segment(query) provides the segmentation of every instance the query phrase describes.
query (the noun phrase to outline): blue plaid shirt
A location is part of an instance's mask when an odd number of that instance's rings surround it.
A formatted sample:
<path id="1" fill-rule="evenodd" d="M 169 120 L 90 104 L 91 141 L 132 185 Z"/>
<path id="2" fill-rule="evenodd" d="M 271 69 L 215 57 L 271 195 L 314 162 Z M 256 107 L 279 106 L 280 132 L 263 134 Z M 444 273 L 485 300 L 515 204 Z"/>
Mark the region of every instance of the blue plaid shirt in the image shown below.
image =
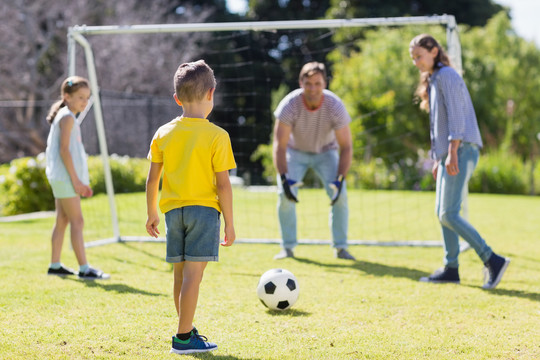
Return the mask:
<path id="1" fill-rule="evenodd" d="M 432 74 L 429 81 L 430 126 L 431 148 L 431 157 L 436 160 L 441 160 L 447 155 L 450 141 L 455 140 L 477 144 L 480 148 L 483 145 L 475 113 L 470 95 L 466 86 L 460 75 L 452 68 L 447 66 L 443 66 Z"/>

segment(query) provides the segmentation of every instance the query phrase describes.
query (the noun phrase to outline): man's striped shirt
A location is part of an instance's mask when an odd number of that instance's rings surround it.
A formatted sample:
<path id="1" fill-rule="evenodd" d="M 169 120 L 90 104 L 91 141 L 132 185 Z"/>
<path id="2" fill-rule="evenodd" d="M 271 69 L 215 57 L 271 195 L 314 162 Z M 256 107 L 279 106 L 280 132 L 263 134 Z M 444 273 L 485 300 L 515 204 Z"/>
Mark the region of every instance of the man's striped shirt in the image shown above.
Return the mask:
<path id="1" fill-rule="evenodd" d="M 343 103 L 338 96 L 328 90 L 323 90 L 323 98 L 322 103 L 317 109 L 313 110 L 308 109 L 305 104 L 303 94 L 303 89 L 301 88 L 290 92 L 280 103 L 274 113 L 277 120 L 292 127 L 291 137 L 288 144 L 288 147 L 301 151 L 312 153 L 321 153 L 333 149 L 338 149 L 338 145 L 336 139 L 334 131 L 346 126 L 352 121 Z"/>

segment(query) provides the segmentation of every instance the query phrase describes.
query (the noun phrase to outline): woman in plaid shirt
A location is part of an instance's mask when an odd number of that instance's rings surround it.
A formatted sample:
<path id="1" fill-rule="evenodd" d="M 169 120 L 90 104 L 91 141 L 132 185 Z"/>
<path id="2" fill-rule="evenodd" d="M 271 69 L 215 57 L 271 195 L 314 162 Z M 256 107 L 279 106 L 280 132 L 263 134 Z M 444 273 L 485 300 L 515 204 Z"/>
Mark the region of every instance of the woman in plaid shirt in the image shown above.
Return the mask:
<path id="1" fill-rule="evenodd" d="M 422 277 L 419 281 L 437 283 L 459 283 L 458 262 L 460 235 L 474 249 L 485 265 L 485 274 L 484 289 L 494 289 L 500 281 L 511 259 L 495 254 L 478 232 L 460 213 L 463 197 L 470 178 L 477 164 L 482 143 L 475 113 L 469 93 L 463 79 L 450 65 L 449 58 L 438 42 L 431 35 L 421 34 L 412 39 L 409 49 L 413 62 L 420 72 L 420 79 L 416 94 L 421 100 L 420 107 L 430 114 L 431 155 L 435 162 L 432 172 L 436 182 L 436 213 L 441 224 L 445 251 L 444 267 L 427 277 Z"/>

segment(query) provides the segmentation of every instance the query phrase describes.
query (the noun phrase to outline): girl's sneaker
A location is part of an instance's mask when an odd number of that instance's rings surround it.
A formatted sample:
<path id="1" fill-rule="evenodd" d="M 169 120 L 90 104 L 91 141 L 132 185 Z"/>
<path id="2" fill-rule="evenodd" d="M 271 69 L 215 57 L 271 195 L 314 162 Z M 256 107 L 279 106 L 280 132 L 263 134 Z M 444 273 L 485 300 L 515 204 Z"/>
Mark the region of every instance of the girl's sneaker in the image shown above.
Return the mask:
<path id="1" fill-rule="evenodd" d="M 104 272 L 100 270 L 95 268 L 90 267 L 84 272 L 80 271 L 78 275 L 79 279 L 86 280 L 102 280 L 109 279 L 111 275 L 104 273 Z"/>
<path id="2" fill-rule="evenodd" d="M 187 354 L 194 353 L 211 351 L 217 349 L 217 345 L 214 343 L 208 342 L 206 337 L 199 334 L 195 328 L 191 331 L 191 335 L 189 339 L 184 341 L 179 339 L 175 336 L 172 337 L 172 344 L 171 353 L 180 354 Z"/>
<path id="3" fill-rule="evenodd" d="M 57 269 L 49 268 L 47 274 L 50 275 L 54 275 L 63 277 L 64 276 L 72 275 L 76 275 L 76 272 L 73 270 L 62 265 L 61 266 L 61 267 Z"/>

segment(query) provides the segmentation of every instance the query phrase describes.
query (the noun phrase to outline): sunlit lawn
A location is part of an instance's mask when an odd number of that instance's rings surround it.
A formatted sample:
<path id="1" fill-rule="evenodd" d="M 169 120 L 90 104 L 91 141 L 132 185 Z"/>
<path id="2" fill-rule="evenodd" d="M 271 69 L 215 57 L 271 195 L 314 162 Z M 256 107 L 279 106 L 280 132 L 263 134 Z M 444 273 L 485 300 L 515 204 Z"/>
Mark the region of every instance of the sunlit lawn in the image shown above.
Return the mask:
<path id="1" fill-rule="evenodd" d="M 540 359 L 540 249 L 538 245 L 540 202 L 538 198 L 471 194 L 469 202 L 470 218 L 494 249 L 511 258 L 512 262 L 501 284 L 493 291 L 482 291 L 482 265 L 473 250 L 460 256 L 462 285 L 430 285 L 416 281 L 442 264 L 442 248 L 352 246 L 351 250 L 358 262 L 337 261 L 328 245 L 300 245 L 296 251 L 297 259 L 271 260 L 280 247 L 275 244 L 237 244 L 231 248 L 221 248 L 220 262 L 208 264 L 194 325 L 220 347 L 215 352 L 195 357 L 208 359 Z M 0 359 L 169 359 L 170 338 L 177 328 L 172 293 L 171 266 L 164 261 L 164 244 L 129 242 L 89 248 L 87 253 L 91 263 L 113 274 L 109 281 L 85 282 L 72 278 L 62 279 L 45 275 L 50 255 L 49 238 L 54 218 L 0 224 Z M 440 240 L 433 216 L 433 193 L 353 192 L 351 198 L 351 239 L 414 240 Z M 275 193 L 260 193 L 256 199 L 237 191 L 235 213 L 239 238 L 279 238 L 275 221 Z M 300 284 L 300 298 L 292 310 L 281 313 L 267 311 L 257 299 L 255 290 L 259 276 L 269 268 L 282 267 L 294 272 Z M 328 240 L 327 201 L 320 193 L 301 193 L 299 213 L 311 211 L 310 226 L 301 226 L 302 238 Z M 118 206 L 121 234 L 143 236 L 145 215 L 144 194 L 120 195 Z M 104 196 L 85 201 L 86 227 L 90 234 L 96 226 L 107 227 L 107 204 Z M 387 227 L 396 229 L 389 233 L 384 232 L 384 207 L 399 213 L 397 199 L 416 211 L 399 215 Z M 62 260 L 68 266 L 77 267 L 67 237 Z M 414 226 L 421 230 L 414 236 Z"/>

